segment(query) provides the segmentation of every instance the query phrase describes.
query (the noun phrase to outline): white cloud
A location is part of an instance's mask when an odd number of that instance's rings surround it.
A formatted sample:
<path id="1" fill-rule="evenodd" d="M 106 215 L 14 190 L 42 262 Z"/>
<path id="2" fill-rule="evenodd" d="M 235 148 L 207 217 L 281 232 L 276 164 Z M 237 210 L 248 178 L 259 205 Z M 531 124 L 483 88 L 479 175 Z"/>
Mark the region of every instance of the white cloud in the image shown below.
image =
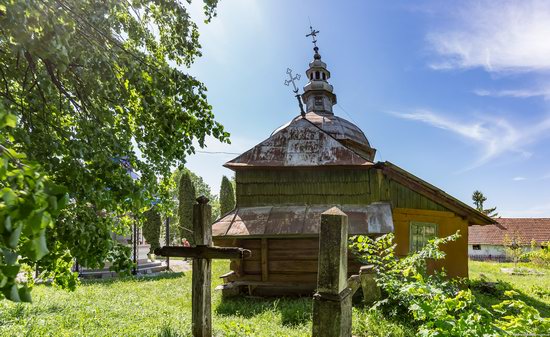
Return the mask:
<path id="1" fill-rule="evenodd" d="M 514 181 L 522 181 L 528 179 L 525 177 L 521 176 L 517 176 L 512 179 Z"/>
<path id="2" fill-rule="evenodd" d="M 550 201 L 542 204 L 538 204 L 531 207 L 523 208 L 519 209 L 499 210 L 499 214 L 504 217 L 550 217 Z"/>
<path id="3" fill-rule="evenodd" d="M 505 1 L 484 0 L 486 1 L 467 1 L 453 13 L 449 28 L 432 32 L 427 37 L 429 43 L 442 58 L 430 66 L 435 69 L 470 68 L 481 67 L 490 72 L 510 72 L 550 71 L 550 1 L 541 0 Z"/>
<path id="4" fill-rule="evenodd" d="M 400 118 L 411 120 L 419 121 L 441 129 L 447 130 L 469 140 L 479 144 L 483 150 L 481 156 L 471 168 L 477 167 L 486 163 L 490 160 L 498 157 L 506 153 L 513 152 L 518 153 L 525 157 L 529 157 L 532 154 L 525 149 L 526 146 L 539 141 L 545 137 L 550 136 L 550 116 L 536 124 L 523 127 L 520 127 L 504 119 L 495 117 L 468 123 L 457 121 L 425 109 L 419 109 L 414 111 L 406 113 L 393 112 L 392 114 Z"/>
<path id="5" fill-rule="evenodd" d="M 473 91 L 476 95 L 480 96 L 503 97 L 525 98 L 538 97 L 542 97 L 546 100 L 550 100 L 550 87 L 546 88 L 536 89 L 520 89 L 498 90 L 494 90 L 478 89 Z"/>

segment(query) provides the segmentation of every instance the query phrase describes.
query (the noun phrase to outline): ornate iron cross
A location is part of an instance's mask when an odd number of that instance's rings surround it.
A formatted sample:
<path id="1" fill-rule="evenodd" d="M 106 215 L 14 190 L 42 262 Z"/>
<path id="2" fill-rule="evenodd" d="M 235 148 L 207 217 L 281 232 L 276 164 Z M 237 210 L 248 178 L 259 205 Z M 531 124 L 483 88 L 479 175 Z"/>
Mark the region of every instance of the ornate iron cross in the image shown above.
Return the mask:
<path id="1" fill-rule="evenodd" d="M 293 90 L 298 101 L 302 116 L 305 116 L 305 113 L 303 109 L 303 105 L 300 96 L 300 94 L 298 94 L 299 89 L 296 85 L 295 81 L 297 81 L 301 78 L 300 74 L 296 74 L 294 77 L 292 74 L 292 70 L 288 67 L 286 72 L 289 76 L 289 79 L 284 82 L 285 85 L 288 86 L 292 83 L 294 89 Z"/>
<path id="2" fill-rule="evenodd" d="M 314 45 L 315 48 L 317 48 L 316 41 L 317 43 L 317 41 L 316 37 L 319 32 L 320 34 L 320 31 L 316 30 L 313 29 L 311 25 L 310 26 L 310 33 L 305 36 L 308 37 L 312 36 L 312 41 Z"/>
<path id="3" fill-rule="evenodd" d="M 292 74 L 292 69 L 288 68 L 287 69 L 286 73 L 289 75 L 289 79 L 284 82 L 285 85 L 288 86 L 292 83 L 294 90 L 292 91 L 297 94 L 299 89 L 297 87 L 295 83 L 295 81 L 301 80 L 300 79 L 300 74 L 296 74 L 294 77 Z"/>

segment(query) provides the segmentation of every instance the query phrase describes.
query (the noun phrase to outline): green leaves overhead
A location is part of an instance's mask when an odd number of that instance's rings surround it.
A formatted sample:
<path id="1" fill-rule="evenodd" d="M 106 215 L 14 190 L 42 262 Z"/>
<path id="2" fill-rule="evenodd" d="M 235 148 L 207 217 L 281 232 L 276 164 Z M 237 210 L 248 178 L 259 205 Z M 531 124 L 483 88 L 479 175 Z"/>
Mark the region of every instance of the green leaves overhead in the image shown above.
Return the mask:
<path id="1" fill-rule="evenodd" d="M 16 285 L 16 279 L 20 269 L 19 255 L 30 261 L 37 261 L 44 257 L 49 251 L 46 242 L 46 230 L 53 227 L 54 223 L 51 217 L 58 215 L 61 209 L 68 202 L 66 190 L 50 181 L 41 171 L 39 165 L 27 160 L 26 155 L 16 152 L 13 148 L 13 138 L 8 131 L 16 127 L 16 117 L 6 112 L 0 101 L 0 158 L 2 165 L 0 169 L 0 224 L 0 277 L 0 291 L 2 296 L 13 301 L 30 301 L 29 287 Z"/>
<path id="2" fill-rule="evenodd" d="M 181 165 L 186 155 L 194 152 L 194 143 L 203 146 L 207 135 L 227 142 L 229 136 L 214 118 L 204 84 L 184 72 L 201 54 L 197 26 L 190 18 L 186 2 L 147 0 L 28 0 L 1 0 L 0 5 L 0 102 L 9 113 L 2 116 L 0 126 L 7 128 L 0 173 L 6 180 L 13 170 L 22 171 L 9 183 L 3 183 L 0 197 L 5 207 L 18 207 L 19 211 L 6 221 L 2 235 L 7 250 L 16 244 L 24 260 L 41 268 L 43 275 L 63 286 L 73 287 L 76 281 L 69 270 L 72 257 L 87 267 L 100 267 L 107 260 L 114 260 L 113 265 L 126 269 L 130 264 L 117 259 L 127 259 L 127 251 L 112 239 L 112 233 L 125 235 L 133 219 L 132 214 L 138 214 L 150 207 L 151 199 L 160 198 L 161 206 L 167 201 L 171 167 Z M 41 171 L 50 178 L 39 179 L 34 164 L 22 167 L 10 163 L 11 158 L 21 160 L 24 153 L 32 163 L 40 163 Z M 215 15 L 216 0 L 206 0 L 204 6 L 207 21 Z M 42 192 L 30 202 L 18 192 L 25 186 L 29 190 Z M 26 224 L 20 229 L 22 216 Z"/>

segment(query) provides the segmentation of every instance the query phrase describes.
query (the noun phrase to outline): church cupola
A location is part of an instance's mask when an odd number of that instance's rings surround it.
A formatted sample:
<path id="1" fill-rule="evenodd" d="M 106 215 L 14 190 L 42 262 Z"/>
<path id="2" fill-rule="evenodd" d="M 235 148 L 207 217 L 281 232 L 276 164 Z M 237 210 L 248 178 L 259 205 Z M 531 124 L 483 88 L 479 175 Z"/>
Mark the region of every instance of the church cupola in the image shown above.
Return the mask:
<path id="1" fill-rule="evenodd" d="M 326 65 L 321 59 L 321 55 L 319 53 L 319 49 L 316 45 L 316 34 L 320 31 L 315 31 L 310 26 L 311 33 L 305 36 L 311 36 L 313 40 L 315 54 L 314 55 L 314 60 L 309 63 L 309 69 L 305 72 L 309 81 L 304 87 L 304 92 L 302 95 L 302 99 L 306 106 L 306 112 L 315 112 L 321 114 L 333 114 L 332 107 L 336 102 L 336 96 L 333 92 L 333 86 L 328 83 L 328 79 L 330 78 L 330 72 L 327 70 Z"/>

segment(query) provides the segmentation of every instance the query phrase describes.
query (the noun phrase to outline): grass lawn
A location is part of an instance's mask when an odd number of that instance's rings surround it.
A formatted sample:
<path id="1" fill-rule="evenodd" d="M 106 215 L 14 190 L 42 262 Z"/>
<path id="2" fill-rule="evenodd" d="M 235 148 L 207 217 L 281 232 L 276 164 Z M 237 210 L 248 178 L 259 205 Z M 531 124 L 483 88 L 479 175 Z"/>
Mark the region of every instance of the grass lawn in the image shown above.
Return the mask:
<path id="1" fill-rule="evenodd" d="M 32 292 L 34 302 L 30 304 L 16 304 L 0 300 L 0 336 L 170 336 L 190 336 L 191 326 L 191 272 L 166 274 L 152 278 L 131 278 L 102 281 L 86 281 L 73 292 L 68 292 L 48 286 L 36 286 Z M 212 305 L 214 336 L 310 336 L 311 326 L 311 298 L 289 299 L 270 299 L 240 298 L 222 301 L 220 292 L 213 291 Z M 372 330 L 374 336 L 386 336 L 388 332 L 395 336 L 413 336 L 412 331 L 408 330 L 397 323 L 390 322 L 374 314 L 366 314 L 362 310 L 354 309 L 354 329 L 365 331 L 365 325 L 373 326 Z M 214 260 L 213 269 L 213 288 L 222 282 L 217 276 L 228 271 L 228 262 Z"/>
<path id="2" fill-rule="evenodd" d="M 34 304 L 16 304 L 0 300 L 0 336 L 190 336 L 191 324 L 191 272 L 183 273 L 166 274 L 152 278 L 132 278 L 104 281 L 86 281 L 72 293 L 46 286 L 36 286 L 33 290 Z M 240 298 L 221 301 L 221 293 L 214 291 L 212 304 L 214 335 L 222 336 L 310 336 L 311 326 L 311 302 L 310 298 L 292 299 L 270 299 Z M 537 295 L 542 289 L 550 293 L 550 279 L 546 276 L 513 276 L 500 273 L 499 268 L 503 265 L 481 262 L 470 262 L 471 276 L 478 279 L 483 272 L 490 281 L 499 279 L 509 282 L 514 289 L 520 291 L 524 300 L 537 308 L 547 317 L 549 312 L 550 298 Z M 369 312 L 360 308 L 354 308 L 353 324 L 354 336 L 414 336 L 413 329 L 388 319 L 375 312 Z M 217 276 L 227 271 L 227 262 L 215 261 L 213 267 L 213 288 L 221 282 Z M 489 305 L 499 300 L 478 293 L 482 303 Z"/>
<path id="3" fill-rule="evenodd" d="M 509 287 L 521 294 L 519 298 L 528 304 L 538 309 L 542 316 L 546 317 L 550 317 L 550 270 L 546 269 L 539 269 L 531 264 L 525 263 L 519 263 L 517 267 L 524 267 L 538 270 L 545 275 L 516 275 L 506 274 L 500 271 L 501 268 L 512 268 L 514 263 L 493 263 L 487 262 L 469 261 L 469 269 L 470 279 L 475 280 L 484 279 L 489 282 L 501 281 L 505 287 Z M 477 299 L 485 306 L 489 306 L 497 303 L 504 299 L 474 291 Z"/>

